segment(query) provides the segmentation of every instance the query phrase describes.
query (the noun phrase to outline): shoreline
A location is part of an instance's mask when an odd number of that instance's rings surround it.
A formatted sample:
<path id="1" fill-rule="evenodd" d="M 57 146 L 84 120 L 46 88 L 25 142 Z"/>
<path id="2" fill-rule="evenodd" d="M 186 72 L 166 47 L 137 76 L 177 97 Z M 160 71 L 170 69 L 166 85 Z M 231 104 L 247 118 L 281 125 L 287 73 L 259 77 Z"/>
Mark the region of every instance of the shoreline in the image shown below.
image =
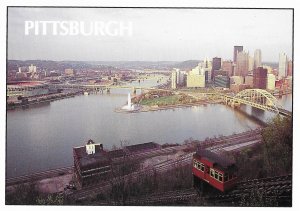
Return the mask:
<path id="1" fill-rule="evenodd" d="M 130 110 L 122 110 L 121 108 L 117 108 L 116 107 L 115 112 L 120 113 L 135 113 L 148 112 L 157 111 L 173 109 L 180 108 L 186 108 L 196 106 L 206 106 L 210 104 L 219 104 L 219 102 L 212 102 L 205 101 L 201 102 L 192 103 L 180 104 L 171 105 L 161 106 L 140 106 L 142 107 L 138 110 L 128 111 Z"/>
<path id="2" fill-rule="evenodd" d="M 37 105 L 45 103 L 49 103 L 58 100 L 60 100 L 74 97 L 81 94 L 81 92 L 78 92 L 74 93 L 64 93 L 42 96 L 44 97 L 38 97 L 31 99 L 28 102 L 28 103 L 17 102 L 13 104 L 7 103 L 7 110 L 12 110 L 20 108 L 23 108 L 28 106 Z"/>

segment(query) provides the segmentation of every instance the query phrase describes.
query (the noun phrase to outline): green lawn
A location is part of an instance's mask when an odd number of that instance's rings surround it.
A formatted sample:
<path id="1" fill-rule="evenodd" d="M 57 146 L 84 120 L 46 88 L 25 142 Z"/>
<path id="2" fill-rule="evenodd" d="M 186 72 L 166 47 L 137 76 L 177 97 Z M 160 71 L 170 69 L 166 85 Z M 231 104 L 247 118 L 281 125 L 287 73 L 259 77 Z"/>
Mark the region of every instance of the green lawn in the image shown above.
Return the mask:
<path id="1" fill-rule="evenodd" d="M 152 106 L 157 105 L 169 105 L 178 104 L 179 102 L 179 100 L 180 96 L 176 95 L 171 95 L 173 96 L 168 96 L 162 97 L 151 99 L 144 99 L 139 103 L 142 105 Z"/>

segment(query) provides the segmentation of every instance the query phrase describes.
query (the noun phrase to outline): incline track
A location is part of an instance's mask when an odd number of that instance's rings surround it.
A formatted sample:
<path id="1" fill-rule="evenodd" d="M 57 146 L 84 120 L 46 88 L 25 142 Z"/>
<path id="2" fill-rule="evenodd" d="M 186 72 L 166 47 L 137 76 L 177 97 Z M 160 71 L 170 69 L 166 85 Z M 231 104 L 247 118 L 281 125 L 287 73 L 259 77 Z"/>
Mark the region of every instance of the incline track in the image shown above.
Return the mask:
<path id="1" fill-rule="evenodd" d="M 234 205 L 238 205 L 239 202 L 243 197 L 247 199 L 251 192 L 252 191 L 256 191 L 263 192 L 265 198 L 276 198 L 283 201 L 291 204 L 292 194 L 292 175 L 287 175 L 285 176 L 279 176 L 260 179 L 255 179 L 242 182 L 239 182 L 236 187 L 231 191 L 227 193 L 220 194 L 216 194 L 208 196 L 202 195 L 204 196 L 199 197 L 197 192 L 194 188 L 190 189 L 171 191 L 158 194 L 154 194 L 146 196 L 142 198 L 137 199 L 133 199 L 125 203 L 128 205 L 155 205 L 166 204 L 164 205 L 175 203 L 198 199 L 204 200 L 208 203 L 216 205 L 225 203 Z"/>

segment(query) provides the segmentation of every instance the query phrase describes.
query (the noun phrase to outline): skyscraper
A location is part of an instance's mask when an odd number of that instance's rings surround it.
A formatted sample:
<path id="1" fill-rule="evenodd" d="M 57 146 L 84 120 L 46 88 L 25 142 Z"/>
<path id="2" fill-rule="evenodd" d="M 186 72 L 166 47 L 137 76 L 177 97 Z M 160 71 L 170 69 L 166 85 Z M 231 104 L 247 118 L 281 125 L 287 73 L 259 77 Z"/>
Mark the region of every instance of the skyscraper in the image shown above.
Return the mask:
<path id="1" fill-rule="evenodd" d="M 252 71 L 254 68 L 255 70 L 254 65 L 254 58 L 253 57 L 249 55 L 248 62 L 248 71 Z"/>
<path id="2" fill-rule="evenodd" d="M 233 58 L 233 62 L 236 63 L 237 57 L 238 52 L 242 52 L 243 50 L 243 46 L 234 46 L 234 53 Z"/>
<path id="3" fill-rule="evenodd" d="M 288 61 L 287 70 L 287 76 L 292 76 L 293 74 L 293 64 L 292 60 L 290 60 Z"/>
<path id="4" fill-rule="evenodd" d="M 214 80 L 215 74 L 215 70 L 220 70 L 221 68 L 221 58 L 215 57 L 214 56 L 212 63 L 212 73 L 211 71 L 212 75 L 212 80 Z"/>
<path id="5" fill-rule="evenodd" d="M 275 90 L 275 79 L 276 81 L 275 75 L 271 74 L 267 74 L 267 87 L 265 87 L 269 90 Z"/>
<path id="6" fill-rule="evenodd" d="M 253 74 L 253 87 L 255 88 L 262 89 L 266 89 L 267 85 L 267 69 L 266 69 L 262 67 L 257 67 L 259 68 L 254 69 Z"/>
<path id="7" fill-rule="evenodd" d="M 236 66 L 236 70 L 234 75 L 239 76 L 243 76 L 244 78 L 247 74 L 248 76 L 248 71 L 249 67 L 248 66 L 249 56 L 248 52 L 242 51 L 237 54 Z"/>
<path id="8" fill-rule="evenodd" d="M 232 61 L 223 61 L 222 63 L 222 67 L 223 71 L 224 71 L 228 72 L 228 76 L 232 76 L 233 74 L 233 65 Z"/>
<path id="9" fill-rule="evenodd" d="M 261 61 L 261 50 L 260 49 L 256 49 L 254 53 L 254 69 L 258 68 L 256 67 L 261 67 L 262 66 Z"/>
<path id="10" fill-rule="evenodd" d="M 287 76 L 287 55 L 284 53 L 280 53 L 279 56 L 279 61 L 278 74 L 279 78 L 282 78 Z"/>

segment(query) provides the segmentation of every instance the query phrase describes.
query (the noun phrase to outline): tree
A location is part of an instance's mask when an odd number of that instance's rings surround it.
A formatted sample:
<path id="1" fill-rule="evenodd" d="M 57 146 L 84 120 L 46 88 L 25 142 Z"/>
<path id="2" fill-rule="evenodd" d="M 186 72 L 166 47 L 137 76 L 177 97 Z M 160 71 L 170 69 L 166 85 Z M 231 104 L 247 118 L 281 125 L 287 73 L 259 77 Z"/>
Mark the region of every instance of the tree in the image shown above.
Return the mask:
<path id="1" fill-rule="evenodd" d="M 269 122 L 268 126 L 264 128 L 262 132 L 263 142 L 263 153 L 264 165 L 267 175 L 276 175 L 287 174 L 292 172 L 292 150 L 293 142 L 292 144 L 293 133 L 292 122 L 291 118 L 281 117 L 278 114 L 273 120 Z"/>

